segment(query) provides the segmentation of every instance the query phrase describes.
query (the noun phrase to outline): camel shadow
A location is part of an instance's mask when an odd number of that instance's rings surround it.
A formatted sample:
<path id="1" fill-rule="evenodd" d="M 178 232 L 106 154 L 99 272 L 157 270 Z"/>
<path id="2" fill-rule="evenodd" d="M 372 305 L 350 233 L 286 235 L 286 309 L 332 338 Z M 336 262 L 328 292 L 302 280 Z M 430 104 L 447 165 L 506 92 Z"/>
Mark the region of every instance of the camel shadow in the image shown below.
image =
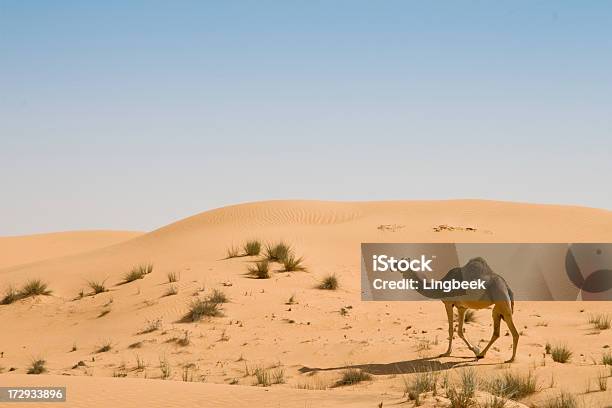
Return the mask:
<path id="1" fill-rule="evenodd" d="M 425 372 L 447 370 L 457 367 L 468 366 L 470 362 L 476 361 L 473 357 L 467 358 L 458 357 L 462 360 L 441 362 L 437 357 L 427 357 L 412 360 L 402 361 L 382 364 L 377 363 L 350 365 L 322 368 L 302 367 L 298 371 L 302 373 L 312 373 L 322 371 L 329 371 L 347 369 L 360 369 L 368 373 L 375 375 L 409 374 Z"/>

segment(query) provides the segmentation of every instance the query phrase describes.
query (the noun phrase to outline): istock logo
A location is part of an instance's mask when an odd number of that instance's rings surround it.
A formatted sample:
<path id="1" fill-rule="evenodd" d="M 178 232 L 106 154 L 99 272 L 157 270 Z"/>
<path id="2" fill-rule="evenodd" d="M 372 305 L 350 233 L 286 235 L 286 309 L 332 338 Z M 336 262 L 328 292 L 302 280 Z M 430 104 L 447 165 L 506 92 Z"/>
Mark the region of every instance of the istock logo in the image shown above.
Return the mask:
<path id="1" fill-rule="evenodd" d="M 419 258 L 412 259 L 410 258 L 406 258 L 396 259 L 395 257 L 384 255 L 373 255 L 373 271 L 378 272 L 392 271 L 393 272 L 405 272 L 410 270 L 416 272 L 432 271 L 430 264 L 432 263 L 433 259 L 423 255 Z"/>

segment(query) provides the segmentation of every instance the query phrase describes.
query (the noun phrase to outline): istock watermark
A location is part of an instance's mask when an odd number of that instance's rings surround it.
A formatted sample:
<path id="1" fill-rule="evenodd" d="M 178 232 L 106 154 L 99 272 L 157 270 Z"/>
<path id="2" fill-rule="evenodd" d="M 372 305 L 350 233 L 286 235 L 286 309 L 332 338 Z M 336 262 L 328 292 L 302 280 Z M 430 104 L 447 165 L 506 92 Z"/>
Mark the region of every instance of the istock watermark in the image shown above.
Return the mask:
<path id="1" fill-rule="evenodd" d="M 542 300 L 593 300 L 612 301 L 612 243 L 469 243 L 364 243 L 361 248 L 362 300 L 424 300 L 433 299 L 473 301 L 493 301 L 508 297 L 510 290 L 513 300 L 537 301 Z"/>

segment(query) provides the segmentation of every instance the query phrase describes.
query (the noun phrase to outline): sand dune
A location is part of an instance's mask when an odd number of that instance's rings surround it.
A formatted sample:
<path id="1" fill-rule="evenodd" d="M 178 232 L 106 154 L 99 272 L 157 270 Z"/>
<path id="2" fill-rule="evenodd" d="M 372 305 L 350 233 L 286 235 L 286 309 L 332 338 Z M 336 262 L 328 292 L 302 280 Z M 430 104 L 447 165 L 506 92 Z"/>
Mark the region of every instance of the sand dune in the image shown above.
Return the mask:
<path id="1" fill-rule="evenodd" d="M 470 351 L 457 341 L 454 356 L 440 359 L 432 357 L 444 351 L 446 316 L 439 302 L 360 302 L 359 243 L 364 242 L 610 242 L 612 238 L 612 212 L 586 208 L 465 200 L 460 201 L 375 202 L 345 203 L 310 201 L 275 201 L 244 204 L 209 211 L 111 246 L 26 265 L 13 265 L 0 269 L 0 290 L 32 278 L 43 278 L 53 291 L 53 295 L 27 299 L 0 307 L 0 327 L 12 328 L 0 334 L 1 368 L 0 383 L 63 383 L 77 389 L 73 406 L 102 406 L 82 401 L 83 390 L 93 389 L 93 379 L 64 376 L 106 377 L 99 383 L 109 392 L 128 392 L 124 406 L 136 406 L 139 398 L 149 399 L 159 406 L 171 406 L 162 396 L 177 393 L 176 405 L 191 406 L 207 395 L 216 396 L 208 406 L 231 407 L 244 400 L 255 406 L 375 406 L 383 399 L 388 406 L 403 399 L 404 378 L 408 379 L 428 364 L 448 369 L 453 376 L 462 367 L 473 367 L 485 376 L 494 376 L 506 369 L 500 364 L 509 356 L 510 338 L 504 335 L 483 361 L 474 362 Z M 610 302 L 521 302 L 516 306 L 515 321 L 523 330 L 517 360 L 509 369 L 537 374 L 542 390 L 525 400 L 538 402 L 564 389 L 583 394 L 587 386 L 595 390 L 595 377 L 605 368 L 595 363 L 612 343 L 611 330 L 594 331 L 587 321 L 588 313 L 612 313 Z M 249 237 L 271 242 L 284 239 L 305 259 L 308 272 L 276 273 L 268 280 L 251 279 L 244 274 L 253 257 L 225 258 L 227 247 L 244 243 Z M 224 316 L 196 323 L 178 323 L 194 295 L 202 296 L 214 289 L 223 290 L 231 300 L 223 308 Z M 345 367 L 358 366 L 374 374 L 373 380 L 349 387 L 331 388 Z M 477 320 L 465 329 L 476 344 L 488 340 L 492 328 L 488 311 L 476 312 Z M 575 352 L 571 364 L 554 363 L 542 354 L 547 341 L 565 343 Z M 284 382 L 267 388 L 253 387 L 255 368 L 282 369 Z M 119 286 L 125 272 L 138 263 L 154 263 L 154 271 L 143 279 Z M 90 279 L 104 280 L 110 291 L 94 296 L 76 297 Z M 21 376 L 35 357 L 45 358 L 50 376 Z M 326 273 L 336 273 L 342 286 L 336 291 L 322 291 L 314 287 Z M 612 391 L 586 393 L 583 398 L 594 407 L 612 403 Z M 186 374 L 198 384 L 144 380 L 163 377 L 161 368 L 166 362 L 171 369 L 168 379 L 179 380 Z M 168 296 L 167 272 L 180 274 L 176 295 Z M 95 350 L 108 341 L 112 350 L 100 353 Z M 177 340 L 189 336 L 188 346 L 178 345 Z M 429 397 L 425 404 L 435 404 L 435 397 Z M 286 304 L 292 294 L 297 303 Z M 318 391 L 296 388 L 327 388 Z"/>
<path id="2" fill-rule="evenodd" d="M 138 236 L 143 233 L 131 231 L 73 231 L 66 232 L 6 237 L 0 237 L 0 269 L 12 266 L 31 263 L 52 258 L 61 257 L 108 246 L 122 242 Z"/>

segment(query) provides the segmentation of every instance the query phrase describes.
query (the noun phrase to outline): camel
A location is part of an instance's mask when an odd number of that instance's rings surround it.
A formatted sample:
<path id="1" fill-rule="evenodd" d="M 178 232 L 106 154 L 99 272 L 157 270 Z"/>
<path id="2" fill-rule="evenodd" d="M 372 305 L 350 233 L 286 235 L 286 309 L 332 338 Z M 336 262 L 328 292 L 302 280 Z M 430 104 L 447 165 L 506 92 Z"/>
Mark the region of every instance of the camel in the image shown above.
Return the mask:
<path id="1" fill-rule="evenodd" d="M 423 280 L 432 281 L 421 272 L 410 270 L 403 272 L 404 278 L 418 279 L 419 285 L 418 292 L 429 298 L 441 299 L 444 304 L 448 320 L 448 350 L 439 357 L 449 356 L 452 350 L 454 315 L 453 317 L 454 308 L 458 309 L 458 335 L 466 344 L 471 351 L 475 353 L 477 359 L 484 358 L 491 345 L 500 337 L 500 324 L 501 318 L 505 321 L 513 337 L 513 347 L 512 356 L 506 363 L 513 362 L 516 356 L 519 334 L 513 322 L 514 296 L 504 278 L 493 272 L 487 263 L 483 258 L 477 257 L 467 262 L 465 266 L 451 269 L 440 281 L 447 281 L 451 280 L 464 281 L 474 281 L 478 279 L 485 281 L 485 290 L 456 290 L 449 292 L 445 292 L 441 289 L 423 290 Z M 494 305 L 492 310 L 493 332 L 490 340 L 486 347 L 481 351 L 476 347 L 471 345 L 465 336 L 463 328 L 465 314 L 467 309 L 482 309 Z"/>

